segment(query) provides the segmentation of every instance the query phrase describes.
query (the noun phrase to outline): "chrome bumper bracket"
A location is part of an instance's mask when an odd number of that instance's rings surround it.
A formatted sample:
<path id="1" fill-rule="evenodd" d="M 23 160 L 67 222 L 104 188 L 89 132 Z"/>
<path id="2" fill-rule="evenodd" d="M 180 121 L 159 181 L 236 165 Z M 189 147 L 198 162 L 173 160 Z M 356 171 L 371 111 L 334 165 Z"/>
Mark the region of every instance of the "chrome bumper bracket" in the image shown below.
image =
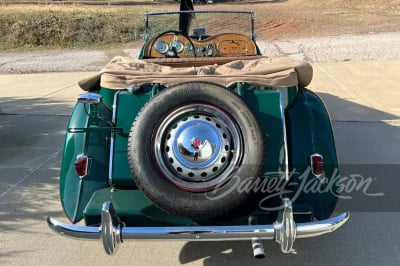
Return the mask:
<path id="1" fill-rule="evenodd" d="M 275 231 L 275 240 L 280 246 L 282 253 L 288 253 L 292 251 L 293 245 L 296 238 L 296 225 L 293 216 L 293 210 L 291 201 L 287 198 L 283 198 L 283 209 L 279 211 L 277 219 L 273 224 Z"/>
<path id="2" fill-rule="evenodd" d="M 101 220 L 102 222 L 100 228 L 100 232 L 102 241 L 105 251 L 108 255 L 112 255 L 118 250 L 119 246 L 122 241 L 121 232 L 122 225 L 119 219 L 115 213 L 113 206 L 110 202 L 105 202 L 103 205 L 101 215 Z"/>

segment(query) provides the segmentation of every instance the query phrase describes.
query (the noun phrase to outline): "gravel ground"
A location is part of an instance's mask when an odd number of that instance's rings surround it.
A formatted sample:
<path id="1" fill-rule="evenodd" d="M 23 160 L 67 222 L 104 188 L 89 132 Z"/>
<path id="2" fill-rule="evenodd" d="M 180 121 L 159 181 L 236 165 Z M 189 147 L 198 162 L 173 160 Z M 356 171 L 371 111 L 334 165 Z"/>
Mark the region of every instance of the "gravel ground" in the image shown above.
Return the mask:
<path id="1" fill-rule="evenodd" d="M 400 32 L 394 32 L 390 33 L 374 33 L 359 35 L 349 35 L 322 37 L 266 41 L 259 41 L 258 43 L 262 52 L 269 57 L 287 56 L 312 62 L 359 61 L 396 59 L 400 59 Z M 120 55 L 137 57 L 140 49 L 121 49 L 119 50 L 108 51 L 102 50 L 62 50 L 42 51 L 20 52 L 6 52 L 0 53 L 0 74 L 27 73 L 50 72 L 65 72 L 96 71 L 100 70 L 110 59 L 116 55 Z"/>
<path id="2" fill-rule="evenodd" d="M 264 54 L 270 57 L 287 56 L 306 61 L 319 63 L 324 62 L 353 61 L 378 60 L 387 59 L 400 59 L 400 32 L 394 32 L 392 33 L 386 33 L 358 35 L 347 35 L 327 37 L 317 37 L 297 39 L 287 40 L 281 40 L 270 42 L 260 42 L 260 48 Z"/>

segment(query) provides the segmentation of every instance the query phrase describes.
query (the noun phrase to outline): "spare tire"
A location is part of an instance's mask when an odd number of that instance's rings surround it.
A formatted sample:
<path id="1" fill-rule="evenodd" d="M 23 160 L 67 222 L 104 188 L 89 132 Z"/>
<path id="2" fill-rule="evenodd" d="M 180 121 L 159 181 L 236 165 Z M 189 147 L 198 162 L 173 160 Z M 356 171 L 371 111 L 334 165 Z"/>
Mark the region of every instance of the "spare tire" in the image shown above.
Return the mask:
<path id="1" fill-rule="evenodd" d="M 253 191 L 249 191 L 250 184 L 260 175 L 264 164 L 264 151 L 263 134 L 252 112 L 241 98 L 224 87 L 213 83 L 203 82 L 187 82 L 174 85 L 156 95 L 141 109 L 132 126 L 128 142 L 128 158 L 133 178 L 140 190 L 159 208 L 174 215 L 202 220 L 223 218 L 241 207 L 252 195 Z M 254 206 L 249 206 L 241 209 L 252 210 Z"/>

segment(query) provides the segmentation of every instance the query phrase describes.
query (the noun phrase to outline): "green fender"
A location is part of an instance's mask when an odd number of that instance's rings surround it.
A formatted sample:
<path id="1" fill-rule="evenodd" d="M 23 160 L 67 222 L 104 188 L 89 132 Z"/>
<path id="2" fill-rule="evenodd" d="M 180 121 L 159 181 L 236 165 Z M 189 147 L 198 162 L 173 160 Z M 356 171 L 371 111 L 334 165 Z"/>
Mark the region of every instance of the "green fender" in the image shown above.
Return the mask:
<path id="1" fill-rule="evenodd" d="M 86 130 L 82 130 L 89 127 L 90 121 L 89 117 L 86 112 L 82 103 L 77 103 L 72 112 L 65 137 L 64 150 L 61 167 L 60 180 L 60 196 L 63 208 L 67 216 L 74 224 L 83 218 L 83 212 L 92 195 L 96 190 L 101 189 L 107 186 L 108 177 L 109 139 L 110 132 L 103 130 Z M 79 154 L 84 154 L 89 157 L 89 172 L 87 176 L 81 178 L 76 174 L 74 162 Z M 110 120 L 111 114 L 107 107 L 99 108 L 99 114 L 106 120 Z M 100 122 L 99 126 L 108 126 L 106 125 L 100 125 L 105 122 Z"/>
<path id="2" fill-rule="evenodd" d="M 301 89 L 298 94 L 294 102 L 287 108 L 286 115 L 287 134 L 289 161 L 289 168 L 293 176 L 291 184 L 292 198 L 295 202 L 308 205 L 312 208 L 315 217 L 319 219 L 325 219 L 330 216 L 334 209 L 337 201 L 338 179 L 339 175 L 335 144 L 330 118 L 323 102 L 316 94 L 306 89 Z M 310 155 L 317 153 L 322 155 L 324 159 L 324 175 L 319 178 L 310 173 Z"/>

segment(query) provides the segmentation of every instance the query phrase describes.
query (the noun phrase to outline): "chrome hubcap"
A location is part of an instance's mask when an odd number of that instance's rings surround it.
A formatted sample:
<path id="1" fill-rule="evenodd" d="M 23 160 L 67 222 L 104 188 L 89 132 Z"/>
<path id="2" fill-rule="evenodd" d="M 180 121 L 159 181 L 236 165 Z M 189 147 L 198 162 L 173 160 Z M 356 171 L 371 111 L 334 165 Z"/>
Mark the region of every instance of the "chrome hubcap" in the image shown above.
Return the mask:
<path id="1" fill-rule="evenodd" d="M 183 189 L 193 191 L 205 191 L 222 183 L 227 181 L 230 177 L 235 165 L 239 162 L 241 151 L 241 138 L 236 125 L 228 115 L 218 108 L 210 105 L 202 104 L 191 104 L 175 110 L 166 117 L 156 131 L 153 149 L 155 159 L 165 176 L 176 185 Z"/>
<path id="2" fill-rule="evenodd" d="M 220 173 L 223 169 L 230 155 L 230 137 L 224 131 L 215 119 L 202 115 L 192 115 L 184 119 L 186 121 L 179 121 L 176 128 L 171 130 L 167 136 L 167 140 L 164 151 L 166 157 L 177 174 L 185 179 L 193 181 L 205 181 L 211 179 Z"/>

